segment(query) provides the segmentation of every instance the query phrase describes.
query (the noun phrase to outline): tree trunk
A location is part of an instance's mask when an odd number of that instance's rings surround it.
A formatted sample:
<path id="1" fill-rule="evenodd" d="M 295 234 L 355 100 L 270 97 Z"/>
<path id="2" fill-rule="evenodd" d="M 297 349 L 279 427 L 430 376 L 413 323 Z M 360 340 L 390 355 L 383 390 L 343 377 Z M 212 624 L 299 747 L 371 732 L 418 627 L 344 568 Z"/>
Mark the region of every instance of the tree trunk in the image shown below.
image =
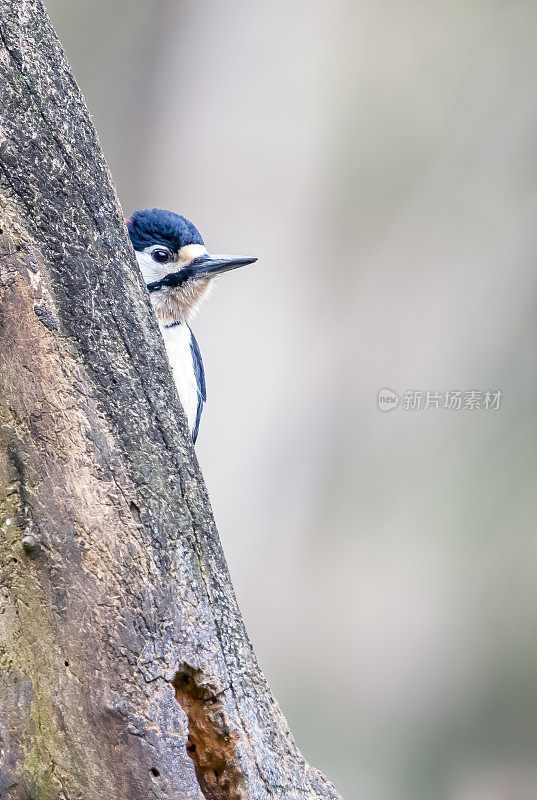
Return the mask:
<path id="1" fill-rule="evenodd" d="M 259 668 L 241 620 L 209 504 L 160 337 L 125 230 L 119 204 L 89 116 L 40 0 L 0 0 L 1 142 L 0 329 L 0 798 L 12 800 L 128 800 L 153 798 L 235 800 L 246 798 L 338 798 L 332 784 L 304 762 Z"/>

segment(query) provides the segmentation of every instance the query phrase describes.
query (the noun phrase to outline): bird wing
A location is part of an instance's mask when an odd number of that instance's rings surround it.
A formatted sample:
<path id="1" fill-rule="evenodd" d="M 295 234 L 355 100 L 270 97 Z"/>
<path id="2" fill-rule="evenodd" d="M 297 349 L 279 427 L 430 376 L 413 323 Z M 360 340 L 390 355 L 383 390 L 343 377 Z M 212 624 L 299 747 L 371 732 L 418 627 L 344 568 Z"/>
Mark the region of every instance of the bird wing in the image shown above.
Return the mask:
<path id="1" fill-rule="evenodd" d="M 192 434 L 194 444 L 197 438 L 203 405 L 206 400 L 206 387 L 204 369 L 200 349 L 193 333 L 188 325 L 190 332 L 190 345 L 193 363 L 194 373 L 196 380 L 198 396 L 198 403 L 196 419 Z"/>

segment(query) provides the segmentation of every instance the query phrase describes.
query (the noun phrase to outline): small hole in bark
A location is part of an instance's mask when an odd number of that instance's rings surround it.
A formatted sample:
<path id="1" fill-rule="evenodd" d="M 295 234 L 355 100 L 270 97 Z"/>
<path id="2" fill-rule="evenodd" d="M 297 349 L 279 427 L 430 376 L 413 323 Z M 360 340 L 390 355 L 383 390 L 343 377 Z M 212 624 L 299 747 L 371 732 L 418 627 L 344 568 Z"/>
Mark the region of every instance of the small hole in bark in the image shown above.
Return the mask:
<path id="1" fill-rule="evenodd" d="M 152 767 L 150 770 L 153 776 L 155 777 L 159 777 L 160 773 L 158 769 L 156 767 Z"/>
<path id="2" fill-rule="evenodd" d="M 18 559 L 17 558 L 13 558 L 14 563 L 18 563 Z"/>
<path id="3" fill-rule="evenodd" d="M 132 515 L 136 521 L 140 523 L 141 521 L 141 516 L 140 509 L 135 502 L 131 501 L 130 502 L 129 507 Z"/>

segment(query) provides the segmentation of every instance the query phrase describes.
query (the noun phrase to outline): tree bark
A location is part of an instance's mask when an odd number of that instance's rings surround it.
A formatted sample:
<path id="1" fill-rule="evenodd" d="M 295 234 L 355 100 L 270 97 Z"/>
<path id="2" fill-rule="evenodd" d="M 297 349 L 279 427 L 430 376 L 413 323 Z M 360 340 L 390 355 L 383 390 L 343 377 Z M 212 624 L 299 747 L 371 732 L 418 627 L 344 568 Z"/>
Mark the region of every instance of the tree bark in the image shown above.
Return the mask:
<path id="1" fill-rule="evenodd" d="M 0 798 L 12 800 L 87 800 L 153 798 L 235 800 L 246 798 L 338 798 L 332 784 L 304 761 L 259 668 L 241 620 L 207 496 L 158 331 L 125 230 L 116 194 L 87 110 L 40 0 L 0 0 L 0 185 L 1 189 L 0 282 Z"/>

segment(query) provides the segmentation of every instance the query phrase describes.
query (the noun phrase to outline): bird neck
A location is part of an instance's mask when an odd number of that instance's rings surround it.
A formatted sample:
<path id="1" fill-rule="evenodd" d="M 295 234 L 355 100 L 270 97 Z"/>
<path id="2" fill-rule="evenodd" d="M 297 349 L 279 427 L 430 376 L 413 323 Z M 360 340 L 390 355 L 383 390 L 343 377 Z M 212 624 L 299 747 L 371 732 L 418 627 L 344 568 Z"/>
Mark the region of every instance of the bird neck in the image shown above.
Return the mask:
<path id="1" fill-rule="evenodd" d="M 168 325 L 174 323 L 185 323 L 191 321 L 197 312 L 208 291 L 210 284 L 210 278 L 205 278 L 194 281 L 189 281 L 177 288 L 164 287 L 150 295 L 151 302 L 160 325 Z"/>

